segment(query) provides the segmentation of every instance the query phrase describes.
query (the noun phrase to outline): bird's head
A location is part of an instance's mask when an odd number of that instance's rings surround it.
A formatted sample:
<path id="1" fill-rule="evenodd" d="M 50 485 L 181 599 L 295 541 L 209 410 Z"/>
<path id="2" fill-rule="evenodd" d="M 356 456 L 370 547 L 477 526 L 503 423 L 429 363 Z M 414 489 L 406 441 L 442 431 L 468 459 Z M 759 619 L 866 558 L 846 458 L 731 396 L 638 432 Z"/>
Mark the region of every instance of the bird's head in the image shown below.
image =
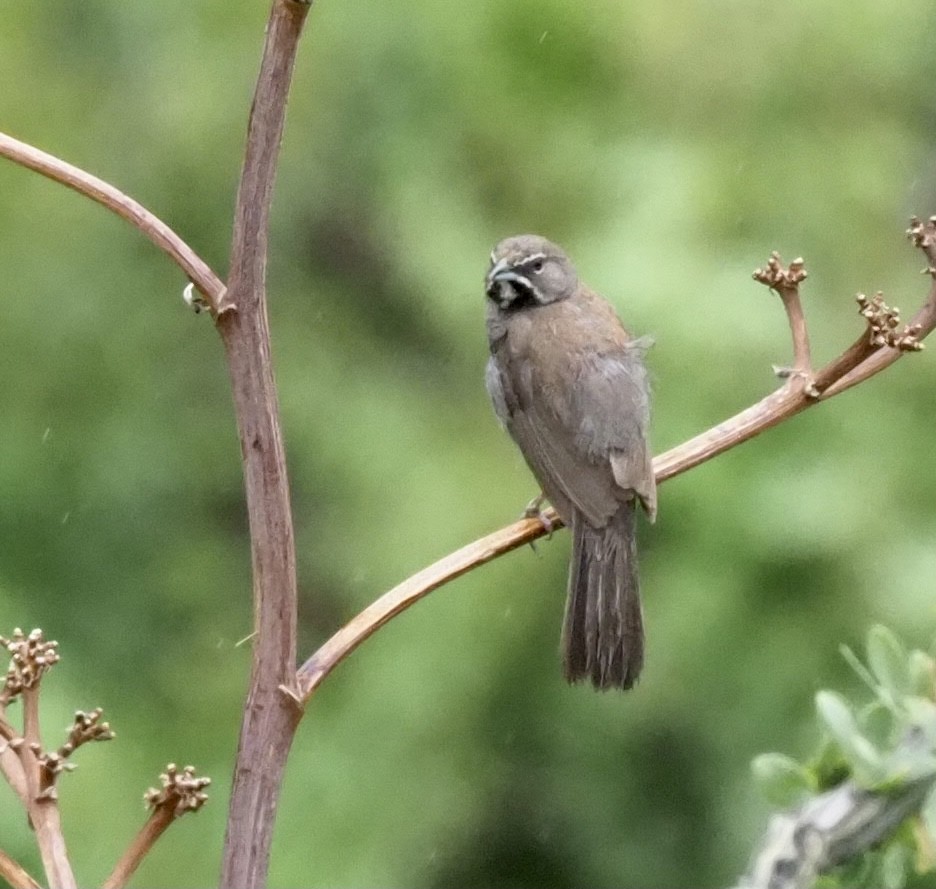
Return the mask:
<path id="1" fill-rule="evenodd" d="M 491 264 L 485 280 L 486 295 L 504 311 L 509 311 L 549 304 L 566 298 L 573 293 L 577 285 L 577 275 L 573 265 L 562 249 L 542 236 L 526 234 L 506 238 L 497 244 L 491 254 Z"/>

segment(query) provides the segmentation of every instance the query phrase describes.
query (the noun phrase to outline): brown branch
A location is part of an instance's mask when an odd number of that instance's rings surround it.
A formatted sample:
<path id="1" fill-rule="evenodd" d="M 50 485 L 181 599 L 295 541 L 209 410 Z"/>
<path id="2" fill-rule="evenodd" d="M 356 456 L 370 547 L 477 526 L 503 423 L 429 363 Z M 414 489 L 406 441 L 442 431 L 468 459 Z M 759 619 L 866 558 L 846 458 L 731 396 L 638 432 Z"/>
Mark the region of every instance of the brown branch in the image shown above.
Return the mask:
<path id="1" fill-rule="evenodd" d="M 174 820 L 172 810 L 167 807 L 157 807 L 152 813 L 119 859 L 111 873 L 102 884 L 102 889 L 118 889 L 125 886 L 144 858 L 159 838 Z"/>
<path id="2" fill-rule="evenodd" d="M 544 523 L 539 519 L 524 519 L 471 543 L 422 570 L 380 597 L 335 634 L 297 670 L 297 683 L 301 700 L 304 704 L 333 668 L 367 638 L 395 616 L 438 587 L 487 562 L 536 539 L 544 533 Z M 550 509 L 543 512 L 553 528 L 562 527 L 562 523 L 555 511 Z"/>
<path id="3" fill-rule="evenodd" d="M 40 855 L 50 886 L 68 888 L 76 885 L 66 850 L 55 793 L 53 774 L 47 770 L 48 759 L 42 752 L 39 700 L 42 678 L 59 660 L 56 641 L 46 640 L 40 628 L 27 634 L 17 627 L 10 638 L 0 636 L 0 646 L 10 654 L 10 662 L 0 690 L 0 735 L 3 745 L 0 757 L 3 773 L 23 803 L 35 832 Z M 23 729 L 20 737 L 6 717 L 6 706 L 16 698 L 22 698 L 23 714 Z"/>
<path id="4" fill-rule="evenodd" d="M 0 875 L 12 889 L 40 889 L 40 884 L 17 862 L 4 851 L 0 849 Z"/>
<path id="5" fill-rule="evenodd" d="M 788 268 L 783 267 L 779 253 L 773 251 L 765 268 L 756 270 L 753 274 L 754 279 L 764 284 L 779 295 L 783 304 L 791 330 L 794 354 L 794 363 L 791 371 L 787 371 L 784 375 L 789 376 L 791 372 L 801 376 L 808 376 L 812 371 L 809 339 L 807 327 L 799 293 L 799 284 L 807 278 L 802 257 L 792 261 Z"/>
<path id="6" fill-rule="evenodd" d="M 29 797 L 26 776 L 17 748 L 26 742 L 13 728 L 6 718 L 6 704 L 1 704 L 0 709 L 0 752 L 0 771 L 25 808 L 28 807 Z"/>
<path id="7" fill-rule="evenodd" d="M 48 882 L 53 889 L 78 889 L 68 855 L 61 823 L 61 818 L 52 778 L 44 769 L 41 759 L 41 735 L 39 719 L 39 693 L 41 686 L 37 682 L 22 690 L 24 741 L 17 749 L 23 765 L 28 791 L 28 812 Z"/>
<path id="8" fill-rule="evenodd" d="M 878 350 L 873 344 L 866 330 L 849 348 L 820 370 L 813 379 L 813 384 L 819 393 L 828 391 L 835 382 L 843 378 L 865 361 Z"/>
<path id="9" fill-rule="evenodd" d="M 207 800 L 205 789 L 211 783 L 208 777 L 197 778 L 191 765 L 179 770 L 175 764 L 169 764 L 165 773 L 160 775 L 161 787 L 148 790 L 144 797 L 152 809 L 150 816 L 133 840 L 103 884 L 103 889 L 118 889 L 125 886 L 146 855 L 172 822 L 186 814 L 199 810 Z"/>
<path id="10" fill-rule="evenodd" d="M 106 182 L 58 158 L 0 132 L 0 155 L 58 182 L 92 199 L 124 219 L 140 231 L 176 263 L 204 296 L 214 314 L 222 314 L 234 308 L 233 303 L 226 297 L 224 284 L 201 258 L 165 223 L 137 202 Z"/>
<path id="11" fill-rule="evenodd" d="M 907 351 L 913 351 L 912 342 L 920 342 L 936 328 L 936 279 L 935 277 L 929 295 L 925 303 L 914 315 L 906 329 L 911 334 L 910 346 L 889 346 L 878 349 L 856 367 L 829 386 L 825 393 L 825 397 L 832 397 L 862 382 L 885 369 L 896 361 Z"/>
<path id="12" fill-rule="evenodd" d="M 295 682 L 297 596 L 294 541 L 285 460 L 271 360 L 265 288 L 269 212 L 288 93 L 298 42 L 310 5 L 289 0 L 274 0 L 267 28 L 262 60 L 249 120 L 245 158 L 236 205 L 228 295 L 239 311 L 221 316 L 217 324 L 225 346 L 241 445 L 252 549 L 254 609 L 253 666 L 237 752 L 221 872 L 221 885 L 249 888 L 265 885 L 275 813 L 288 751 L 301 713 L 294 696 L 280 691 Z"/>
<path id="13" fill-rule="evenodd" d="M 711 459 L 816 404 L 883 370 L 907 351 L 916 351 L 919 341 L 936 327 L 936 280 L 925 303 L 895 341 L 900 347 L 874 342 L 867 331 L 840 356 L 812 375 L 808 336 L 798 290 L 806 275 L 801 260 L 795 260 L 787 270 L 782 267 L 779 256 L 773 253 L 765 270 L 758 269 L 753 276 L 780 294 L 790 324 L 794 351 L 794 366 L 784 385 L 747 409 L 655 458 L 652 464 L 658 484 Z M 399 613 L 444 584 L 497 557 L 541 537 L 563 524 L 552 508 L 544 513 L 546 521 L 523 519 L 470 544 L 422 570 L 379 598 L 326 641 L 296 672 L 300 699 L 304 705 L 330 672 L 361 643 Z M 936 217 L 931 217 L 925 225 L 914 219 L 909 232 L 912 242 L 927 254 L 931 273 L 936 277 Z"/>

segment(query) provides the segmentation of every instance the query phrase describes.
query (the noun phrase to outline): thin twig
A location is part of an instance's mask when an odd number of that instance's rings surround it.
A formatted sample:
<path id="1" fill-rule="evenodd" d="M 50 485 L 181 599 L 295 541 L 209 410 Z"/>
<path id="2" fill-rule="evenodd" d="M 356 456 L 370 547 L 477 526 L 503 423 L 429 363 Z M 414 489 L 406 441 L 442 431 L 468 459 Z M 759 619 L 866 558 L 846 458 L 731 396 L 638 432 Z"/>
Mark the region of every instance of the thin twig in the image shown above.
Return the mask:
<path id="1" fill-rule="evenodd" d="M 813 379 L 813 384 L 818 392 L 822 393 L 827 391 L 838 381 L 842 379 L 865 361 L 878 350 L 872 343 L 866 330 L 855 342 L 839 356 L 816 373 Z"/>
<path id="2" fill-rule="evenodd" d="M 0 875 L 12 889 L 40 889 L 40 884 L 16 861 L 0 848 Z"/>
<path id="3" fill-rule="evenodd" d="M 53 889 L 77 889 L 77 884 L 72 869 L 61 825 L 60 811 L 55 796 L 52 794 L 33 801 L 29 808 L 30 821 L 34 829 L 38 846 L 49 885 Z"/>
<path id="4" fill-rule="evenodd" d="M 6 134 L 0 132 L 0 155 L 58 182 L 88 197 L 112 211 L 138 229 L 177 264 L 205 297 L 215 315 L 232 310 L 234 306 L 226 297 L 224 284 L 203 260 L 166 224 L 140 204 L 108 183 L 85 171 Z"/>
<path id="5" fill-rule="evenodd" d="M 543 533 L 543 521 L 537 519 L 524 519 L 473 542 L 420 571 L 379 598 L 329 639 L 319 650 L 300 667 L 297 678 L 300 697 L 304 704 L 332 669 L 366 639 L 392 618 L 441 585 L 503 554 L 532 541 Z M 562 522 L 551 508 L 544 513 L 553 528 L 562 527 Z"/>
<path id="6" fill-rule="evenodd" d="M 23 707 L 24 742 L 17 750 L 22 762 L 28 789 L 28 812 L 49 885 L 55 889 L 78 889 L 69 858 L 62 828 L 59 808 L 51 776 L 47 775 L 38 756 L 42 743 L 39 719 L 39 693 L 42 686 L 37 683 L 24 689 L 21 696 Z"/>
<path id="7" fill-rule="evenodd" d="M 171 762 L 160 776 L 160 787 L 148 789 L 144 797 L 151 810 L 150 816 L 122 856 L 103 885 L 105 889 L 116 889 L 125 885 L 154 844 L 171 823 L 184 815 L 200 810 L 209 798 L 205 790 L 212 783 L 210 778 L 197 775 L 193 766 L 179 767 Z"/>
<path id="8" fill-rule="evenodd" d="M 14 748 L 26 742 L 19 735 L 6 718 L 6 704 L 0 706 L 0 752 L 0 771 L 21 802 L 24 808 L 28 807 L 29 797 L 26 776 L 21 758 Z"/>
<path id="9" fill-rule="evenodd" d="M 911 219 L 910 226 L 906 233 L 913 245 L 922 251 L 927 260 L 927 266 L 922 273 L 929 275 L 933 282 L 926 301 L 911 319 L 906 330 L 913 331 L 916 340 L 921 341 L 936 328 L 936 216 L 931 216 L 925 222 L 915 217 Z M 839 394 L 871 377 L 896 361 L 902 354 L 901 348 L 887 347 L 878 350 L 865 359 L 852 370 L 831 383 L 824 394 L 828 397 Z"/>
<path id="10" fill-rule="evenodd" d="M 111 873 L 102 884 L 102 889 L 120 889 L 125 886 L 144 858 L 162 834 L 174 820 L 172 810 L 168 807 L 158 807 L 151 812 L 149 817 L 115 865 Z"/>
<path id="11" fill-rule="evenodd" d="M 833 397 L 881 372 L 899 359 L 905 353 L 902 349 L 894 347 L 883 347 L 872 354 L 851 371 L 830 385 L 823 397 Z M 936 280 L 934 280 L 927 300 L 911 319 L 907 328 L 915 331 L 914 336 L 917 341 L 921 341 L 936 328 Z"/>
<path id="12" fill-rule="evenodd" d="M 41 686 L 37 684 L 23 689 L 21 696 L 23 708 L 23 735 L 27 744 L 41 744 L 41 733 L 39 713 L 39 690 Z"/>
<path id="13" fill-rule="evenodd" d="M 799 286 L 807 277 L 802 258 L 794 259 L 787 268 L 782 265 L 780 254 L 774 251 L 769 258 L 766 267 L 757 269 L 753 274 L 754 279 L 766 285 L 780 296 L 789 322 L 793 342 L 794 362 L 792 369 L 787 371 L 786 375 L 795 374 L 802 379 L 808 378 L 812 371 L 809 339 L 808 332 L 799 292 Z"/>

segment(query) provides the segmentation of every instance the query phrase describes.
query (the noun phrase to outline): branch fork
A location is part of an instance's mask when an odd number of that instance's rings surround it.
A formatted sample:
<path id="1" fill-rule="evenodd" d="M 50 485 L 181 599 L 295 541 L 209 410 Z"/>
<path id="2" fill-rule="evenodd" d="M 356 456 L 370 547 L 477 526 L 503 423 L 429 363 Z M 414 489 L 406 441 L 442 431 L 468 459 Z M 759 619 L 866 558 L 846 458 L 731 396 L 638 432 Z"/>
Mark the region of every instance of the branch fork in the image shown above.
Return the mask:
<path id="1" fill-rule="evenodd" d="M 782 378 L 799 380 L 806 395 L 812 398 L 817 398 L 819 393 L 812 384 L 812 370 L 809 337 L 799 292 L 800 284 L 808 277 L 803 258 L 794 259 L 788 266 L 784 266 L 779 253 L 775 250 L 770 256 L 765 267 L 756 269 L 753 274 L 753 279 L 768 287 L 779 295 L 783 304 L 791 330 L 793 340 L 794 360 L 792 368 L 775 368 L 775 373 Z"/>

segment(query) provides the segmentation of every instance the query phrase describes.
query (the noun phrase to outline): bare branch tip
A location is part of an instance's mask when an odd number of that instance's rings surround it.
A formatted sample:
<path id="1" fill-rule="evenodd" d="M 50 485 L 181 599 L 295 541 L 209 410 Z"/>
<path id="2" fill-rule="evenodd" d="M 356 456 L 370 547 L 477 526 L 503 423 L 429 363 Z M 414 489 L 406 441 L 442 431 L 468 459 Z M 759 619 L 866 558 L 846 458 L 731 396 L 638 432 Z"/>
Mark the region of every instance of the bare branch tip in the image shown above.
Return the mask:
<path id="1" fill-rule="evenodd" d="M 790 262 L 788 266 L 784 266 L 780 255 L 777 251 L 773 251 L 770 256 L 765 267 L 756 269 L 753 274 L 753 279 L 776 291 L 797 289 L 799 284 L 807 278 L 808 274 L 805 268 L 803 257 L 799 257 Z"/>
<path id="2" fill-rule="evenodd" d="M 60 657 L 57 651 L 58 643 L 52 640 L 46 640 L 41 629 L 35 628 L 27 635 L 19 628 L 15 628 L 10 638 L 0 636 L 0 646 L 6 649 L 12 657 L 3 684 L 3 698 L 7 702 L 15 698 L 26 689 L 37 686 L 43 675 L 59 661 Z"/>
<path id="3" fill-rule="evenodd" d="M 187 813 L 199 810 L 208 801 L 208 795 L 204 792 L 211 782 L 209 777 L 196 778 L 194 766 L 189 765 L 180 770 L 173 762 L 166 766 L 166 772 L 160 775 L 161 788 L 149 788 L 144 795 L 145 802 L 153 809 L 165 808 L 171 810 L 172 818 L 177 818 Z"/>
<path id="4" fill-rule="evenodd" d="M 900 311 L 898 307 L 890 307 L 884 301 L 882 292 L 878 291 L 871 299 L 860 293 L 855 297 L 859 307 L 859 314 L 864 317 L 868 326 L 869 343 L 876 348 L 885 347 L 894 348 L 905 352 L 922 350 L 924 345 L 920 338 L 922 328 L 920 324 L 906 325 L 900 330 Z"/>
<path id="5" fill-rule="evenodd" d="M 58 752 L 61 756 L 66 757 L 84 743 L 111 740 L 116 736 L 108 722 L 100 720 L 103 713 L 102 708 L 96 708 L 89 713 L 82 711 L 76 711 L 73 724 L 69 732 L 68 739 Z"/>
<path id="6" fill-rule="evenodd" d="M 928 253 L 936 244 L 936 216 L 930 216 L 925 222 L 915 216 L 910 218 L 910 223 L 906 233 L 912 244 Z"/>

